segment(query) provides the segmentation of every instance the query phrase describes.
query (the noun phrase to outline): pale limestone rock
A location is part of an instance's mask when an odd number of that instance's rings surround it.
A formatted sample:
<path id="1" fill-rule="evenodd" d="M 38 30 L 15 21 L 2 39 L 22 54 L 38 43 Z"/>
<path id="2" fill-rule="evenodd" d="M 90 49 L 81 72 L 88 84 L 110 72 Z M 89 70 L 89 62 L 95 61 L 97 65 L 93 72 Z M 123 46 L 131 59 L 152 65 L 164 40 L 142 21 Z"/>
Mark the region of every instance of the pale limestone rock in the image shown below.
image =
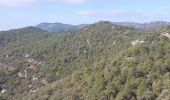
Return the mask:
<path id="1" fill-rule="evenodd" d="M 32 76 L 32 80 L 34 81 L 39 79 L 38 78 L 34 76 Z"/>
<path id="2" fill-rule="evenodd" d="M 166 32 L 160 34 L 163 36 L 167 36 L 166 37 L 170 38 L 170 33 Z"/>
<path id="3" fill-rule="evenodd" d="M 7 90 L 3 89 L 2 91 L 1 89 L 1 94 L 3 94 L 7 92 Z"/>
<path id="4" fill-rule="evenodd" d="M 145 42 L 142 38 L 141 42 L 138 38 L 137 40 L 131 42 L 132 45 L 134 46 L 138 44 L 141 44 Z"/>

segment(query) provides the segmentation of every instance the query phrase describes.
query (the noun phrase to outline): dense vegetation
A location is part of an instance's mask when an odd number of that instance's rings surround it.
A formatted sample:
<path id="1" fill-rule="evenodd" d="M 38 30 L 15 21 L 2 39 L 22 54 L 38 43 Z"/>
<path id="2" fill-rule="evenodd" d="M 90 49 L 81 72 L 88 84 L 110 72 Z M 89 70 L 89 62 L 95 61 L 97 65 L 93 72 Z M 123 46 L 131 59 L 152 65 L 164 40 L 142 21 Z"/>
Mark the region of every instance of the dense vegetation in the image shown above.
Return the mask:
<path id="1" fill-rule="evenodd" d="M 1 93 L 0 95 L 2 99 L 25 100 L 156 100 L 154 99 L 163 100 L 168 100 L 170 96 L 170 39 L 167 37 L 160 34 L 164 32 L 169 33 L 170 31 L 170 27 L 161 27 L 158 29 L 147 31 L 138 30 L 133 28 L 117 26 L 109 22 L 104 22 L 103 21 L 96 23 L 78 30 L 64 33 L 49 33 L 32 27 L 20 29 L 15 32 L 16 30 L 1 33 L 0 36 L 0 87 Z M 132 43 L 135 42 L 135 45 Z"/>

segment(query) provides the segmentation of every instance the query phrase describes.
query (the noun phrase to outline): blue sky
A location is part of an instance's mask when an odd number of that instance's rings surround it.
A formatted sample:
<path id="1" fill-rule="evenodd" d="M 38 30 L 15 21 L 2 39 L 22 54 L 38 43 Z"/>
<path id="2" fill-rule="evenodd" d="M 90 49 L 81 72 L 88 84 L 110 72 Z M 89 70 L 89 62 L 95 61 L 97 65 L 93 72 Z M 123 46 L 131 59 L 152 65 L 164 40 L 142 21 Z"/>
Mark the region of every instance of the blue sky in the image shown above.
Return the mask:
<path id="1" fill-rule="evenodd" d="M 160 20 L 165 21 L 170 21 L 170 12 L 169 14 L 170 6 L 170 0 L 0 0 L 0 30 L 6 30 L 10 29 L 23 27 L 38 24 L 42 22 L 59 22 L 71 24 L 75 24 L 92 23 L 101 20 L 106 20 L 116 22 L 128 21 L 137 22 L 160 21 Z"/>

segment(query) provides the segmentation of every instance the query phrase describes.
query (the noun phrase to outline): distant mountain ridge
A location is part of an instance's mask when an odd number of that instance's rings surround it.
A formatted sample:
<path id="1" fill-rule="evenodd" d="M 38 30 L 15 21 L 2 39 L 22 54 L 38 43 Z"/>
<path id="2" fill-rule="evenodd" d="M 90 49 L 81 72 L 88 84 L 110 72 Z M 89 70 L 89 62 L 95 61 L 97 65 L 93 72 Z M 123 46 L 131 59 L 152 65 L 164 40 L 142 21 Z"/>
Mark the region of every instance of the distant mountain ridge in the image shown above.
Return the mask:
<path id="1" fill-rule="evenodd" d="M 36 26 L 36 27 L 47 31 L 50 32 L 64 32 L 72 30 L 76 28 L 76 26 L 74 25 L 59 23 L 41 23 Z"/>
<path id="2" fill-rule="evenodd" d="M 66 32 L 71 31 L 77 29 L 83 28 L 89 25 L 90 24 L 84 24 L 76 25 L 66 24 L 55 22 L 57 23 L 41 23 L 35 26 L 37 28 L 39 28 L 46 31 L 51 32 Z M 130 22 L 110 22 L 114 24 L 114 25 L 123 26 L 132 27 L 138 29 L 142 29 L 147 30 L 160 27 L 160 26 L 169 25 L 170 25 L 170 22 L 160 21 L 153 21 L 151 22 L 142 23 Z"/>
<path id="3" fill-rule="evenodd" d="M 160 21 L 153 21 L 151 22 L 142 23 L 128 22 L 113 22 L 113 24 L 121 26 L 125 26 L 132 27 L 138 29 L 143 29 L 147 30 L 160 27 L 160 26 L 169 25 L 170 25 L 170 22 Z"/>

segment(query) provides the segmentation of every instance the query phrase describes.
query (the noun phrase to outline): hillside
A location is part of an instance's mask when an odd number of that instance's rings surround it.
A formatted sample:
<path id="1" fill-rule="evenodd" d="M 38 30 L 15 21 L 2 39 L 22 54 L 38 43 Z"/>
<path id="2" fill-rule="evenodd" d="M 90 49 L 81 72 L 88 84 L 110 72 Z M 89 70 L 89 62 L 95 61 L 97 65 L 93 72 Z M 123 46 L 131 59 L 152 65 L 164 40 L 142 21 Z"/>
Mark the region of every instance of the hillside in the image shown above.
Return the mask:
<path id="1" fill-rule="evenodd" d="M 48 32 L 40 29 L 39 28 L 31 27 L 24 27 L 26 28 L 16 29 L 15 29 L 7 31 L 1 31 L 0 34 L 0 48 L 3 47 L 7 47 L 5 46 L 11 43 L 15 45 L 17 44 L 16 42 L 24 44 L 23 42 L 32 42 L 35 40 L 33 39 L 38 39 L 42 37 L 44 34 L 44 36 L 48 34 Z M 10 44 L 9 46 L 11 46 Z"/>
<path id="2" fill-rule="evenodd" d="M 0 49 L 0 96 L 5 99 L 20 100 L 92 100 L 156 100 L 154 99 L 163 100 L 168 100 L 170 96 L 169 94 L 170 90 L 170 51 L 170 41 L 169 37 L 170 27 L 168 26 L 148 31 L 144 31 L 124 26 L 113 25 L 113 23 L 105 21 L 101 21 L 86 27 L 69 32 L 57 33 L 50 33 L 34 28 L 26 28 L 15 30 L 5 32 L 1 32 L 0 37 L 3 45 Z M 11 37 L 8 39 L 2 39 L 7 36 L 9 33 Z"/>

